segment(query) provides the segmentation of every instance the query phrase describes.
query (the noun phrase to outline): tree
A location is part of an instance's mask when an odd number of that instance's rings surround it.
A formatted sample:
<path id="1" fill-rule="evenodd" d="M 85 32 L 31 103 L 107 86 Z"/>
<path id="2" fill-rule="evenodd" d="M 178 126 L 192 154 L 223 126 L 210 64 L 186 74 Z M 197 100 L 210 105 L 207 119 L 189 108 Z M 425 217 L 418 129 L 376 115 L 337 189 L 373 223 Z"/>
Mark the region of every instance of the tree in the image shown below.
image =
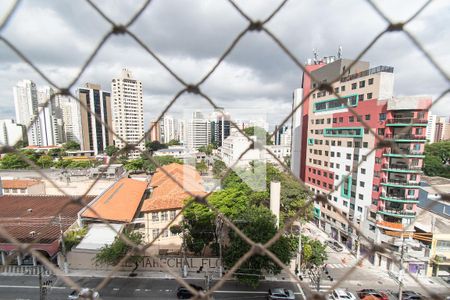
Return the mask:
<path id="1" fill-rule="evenodd" d="M 170 140 L 167 144 L 167 146 L 170 146 L 181 145 L 179 141 L 174 139 Z"/>
<path id="2" fill-rule="evenodd" d="M 80 144 L 78 142 L 74 141 L 67 141 L 64 145 L 63 143 L 63 147 L 66 151 L 69 150 L 80 150 Z"/>
<path id="3" fill-rule="evenodd" d="M 88 227 L 83 227 L 78 229 L 69 231 L 64 235 L 64 239 L 63 239 L 65 246 L 66 251 L 71 251 L 71 250 L 74 246 L 78 245 L 87 233 L 88 229 Z"/>
<path id="4" fill-rule="evenodd" d="M 275 217 L 267 207 L 258 207 L 254 206 L 249 209 L 243 211 L 234 221 L 238 228 L 255 242 L 263 244 L 270 240 L 277 232 L 277 228 L 275 224 Z M 239 281 L 250 285 L 255 286 L 259 283 L 259 279 L 263 272 L 270 272 L 274 274 L 280 274 L 281 268 L 267 256 L 257 254 L 252 256 L 241 265 L 237 271 L 237 277 Z M 224 262 L 226 267 L 230 268 L 246 253 L 250 250 L 250 245 L 245 241 L 234 231 L 230 231 L 230 243 L 224 250 Z M 288 264 L 295 253 L 288 237 L 282 235 L 269 249 L 274 254 L 285 264 Z"/>
<path id="5" fill-rule="evenodd" d="M 158 141 L 150 141 L 152 142 L 147 142 L 145 145 L 146 149 L 152 153 L 153 152 L 161 149 L 165 149 L 169 147 L 168 146 Z"/>
<path id="6" fill-rule="evenodd" d="M 95 263 L 99 265 L 107 265 L 114 266 L 121 262 L 121 261 L 127 254 L 132 248 L 132 247 L 127 244 L 120 236 L 116 236 L 116 237 L 111 245 L 106 245 L 100 249 L 94 258 Z M 134 232 L 124 231 L 122 234 L 130 240 L 134 244 L 139 246 L 142 242 L 142 236 L 139 232 Z M 131 255 L 126 261 L 135 264 L 135 268 L 133 271 L 138 268 L 138 263 L 142 260 L 141 256 Z"/>
<path id="7" fill-rule="evenodd" d="M 105 151 L 106 155 L 110 156 L 110 157 L 117 153 L 118 151 L 119 153 L 119 148 L 118 148 L 114 145 L 108 145 L 105 149 Z"/>
<path id="8" fill-rule="evenodd" d="M 42 168 L 50 168 L 53 164 L 53 160 L 51 156 L 47 155 L 42 155 L 38 160 L 36 164 Z"/>
<path id="9" fill-rule="evenodd" d="M 198 150 L 199 151 L 204 153 L 209 156 L 212 155 L 212 150 L 213 152 L 214 146 L 211 144 L 206 145 L 208 146 L 204 146 L 204 145 L 199 147 Z"/>
<path id="10" fill-rule="evenodd" d="M 214 160 L 212 169 L 214 177 L 217 178 L 222 178 L 225 173 L 227 169 L 227 168 L 224 162 L 220 160 L 216 159 L 217 160 Z"/>
<path id="11" fill-rule="evenodd" d="M 311 266 L 315 266 L 315 267 L 323 265 L 327 259 L 326 245 L 322 244 L 319 240 L 309 238 L 309 237 L 302 235 L 301 240 L 302 238 L 302 264 L 303 268 L 307 268 Z M 298 247 L 298 239 L 293 239 L 294 243 L 295 242 L 293 246 L 297 249 Z"/>
<path id="12" fill-rule="evenodd" d="M 430 176 L 439 176 L 443 177 L 450 178 L 450 167 L 449 163 L 450 159 L 450 141 L 445 141 L 431 144 L 427 144 L 425 147 L 424 171 L 425 175 Z"/>
<path id="13" fill-rule="evenodd" d="M 144 169 L 144 159 L 142 158 L 137 158 L 139 159 L 134 159 L 127 162 L 124 166 L 124 168 L 128 171 L 136 172 L 139 171 L 143 171 Z"/>
<path id="14" fill-rule="evenodd" d="M 433 156 L 438 157 L 443 165 L 446 165 L 450 163 L 450 141 L 441 141 L 443 142 L 439 142 L 431 144 L 427 144 L 425 147 L 425 154 L 428 156 Z"/>
<path id="15" fill-rule="evenodd" d="M 60 158 L 67 155 L 63 148 L 53 148 L 49 150 L 47 154 L 48 155 L 54 158 Z"/>
<path id="16" fill-rule="evenodd" d="M 1 160 L 1 168 L 4 169 L 25 169 L 29 168 L 29 167 L 28 163 L 23 160 L 18 154 L 14 153 L 7 153 Z"/>
<path id="17" fill-rule="evenodd" d="M 206 163 L 204 161 L 200 161 L 202 162 L 196 163 L 196 170 L 202 174 L 206 173 L 208 171 L 208 167 Z"/>
<path id="18" fill-rule="evenodd" d="M 270 135 L 266 130 L 260 127 L 256 126 L 251 126 L 253 127 L 248 127 L 243 130 L 244 133 L 249 136 L 253 136 L 256 135 L 257 137 L 261 137 L 265 136 L 266 138 L 266 145 L 272 145 L 273 143 L 271 140 Z"/>
<path id="19" fill-rule="evenodd" d="M 73 161 L 74 160 L 69 159 L 65 159 L 59 158 L 61 159 L 57 159 L 59 160 L 55 162 L 53 166 L 56 168 L 60 168 L 64 169 L 69 167 Z"/>

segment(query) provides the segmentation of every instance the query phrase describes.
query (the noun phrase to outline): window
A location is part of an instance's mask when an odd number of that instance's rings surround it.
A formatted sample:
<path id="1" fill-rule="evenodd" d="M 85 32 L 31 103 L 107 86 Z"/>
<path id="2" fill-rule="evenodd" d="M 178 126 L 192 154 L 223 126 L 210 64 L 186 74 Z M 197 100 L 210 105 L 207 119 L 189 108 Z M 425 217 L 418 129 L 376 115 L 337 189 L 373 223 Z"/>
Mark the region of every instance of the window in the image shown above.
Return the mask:
<path id="1" fill-rule="evenodd" d="M 335 87 L 337 88 L 334 88 L 335 93 L 338 93 L 339 91 L 339 87 Z"/>
<path id="2" fill-rule="evenodd" d="M 355 90 L 357 87 L 357 83 L 352 83 L 352 90 Z"/>
<path id="3" fill-rule="evenodd" d="M 359 87 L 361 88 L 365 87 L 365 81 L 364 80 L 359 82 Z"/>
<path id="4" fill-rule="evenodd" d="M 339 157 L 341 157 L 341 153 L 340 152 L 336 152 L 336 156 Z"/>
<path id="5" fill-rule="evenodd" d="M 360 94 L 359 96 L 358 94 L 358 101 L 363 101 L 364 99 L 364 94 Z"/>
<path id="6" fill-rule="evenodd" d="M 346 165 L 345 169 L 348 173 L 350 170 L 350 166 Z"/>
<path id="7" fill-rule="evenodd" d="M 362 168 L 361 169 L 361 174 L 366 174 L 366 169 Z"/>
<path id="8" fill-rule="evenodd" d="M 316 94 L 312 94 L 313 98 L 316 98 Z"/>
<path id="9" fill-rule="evenodd" d="M 171 212 L 170 210 L 170 218 L 171 220 L 175 219 L 176 215 L 176 210 L 172 210 Z"/>
<path id="10" fill-rule="evenodd" d="M 361 181 L 360 182 L 360 187 L 364 187 L 365 186 L 365 182 Z"/>
<path id="11" fill-rule="evenodd" d="M 345 86 L 341 86 L 341 92 L 344 91 L 345 91 Z"/>
<path id="12" fill-rule="evenodd" d="M 350 148 L 352 147 L 352 142 L 350 141 L 347 142 L 347 147 L 351 147 Z"/>
<path id="13" fill-rule="evenodd" d="M 331 124 L 331 118 L 327 118 L 327 124 Z"/>
<path id="14" fill-rule="evenodd" d="M 386 113 L 380 113 L 379 116 L 379 121 L 385 121 L 386 119 Z"/>
<path id="15" fill-rule="evenodd" d="M 368 101 L 370 99 L 372 99 L 373 94 L 372 93 L 368 93 L 367 96 Z"/>
<path id="16" fill-rule="evenodd" d="M 345 201 L 344 199 L 343 204 L 345 207 L 348 207 L 348 201 Z"/>
<path id="17" fill-rule="evenodd" d="M 162 212 L 161 213 L 161 221 L 167 221 L 168 219 L 168 212 L 166 211 Z"/>
<path id="18" fill-rule="evenodd" d="M 339 175 L 336 174 L 335 177 L 336 180 L 339 180 Z"/>
<path id="19" fill-rule="evenodd" d="M 370 114 L 366 114 L 368 115 L 365 115 L 365 120 L 370 120 Z"/>
<path id="20" fill-rule="evenodd" d="M 354 117 L 352 116 L 349 117 L 349 122 L 354 122 Z"/>
<path id="21" fill-rule="evenodd" d="M 344 117 L 339 117 L 339 123 L 342 123 L 344 121 L 343 118 Z"/>
<path id="22" fill-rule="evenodd" d="M 354 209 L 355 207 L 355 205 L 351 203 L 350 204 L 350 209 Z"/>
<path id="23" fill-rule="evenodd" d="M 417 114 L 417 118 L 422 119 L 425 117 L 425 113 L 423 112 L 418 112 Z"/>
<path id="24" fill-rule="evenodd" d="M 368 142 L 363 142 L 363 148 L 368 148 Z"/>
<path id="25" fill-rule="evenodd" d="M 333 197 L 333 199 L 336 203 L 338 199 L 337 198 L 337 197 Z"/>
<path id="26" fill-rule="evenodd" d="M 362 207 L 360 206 L 357 207 L 358 212 L 362 212 Z"/>
<path id="27" fill-rule="evenodd" d="M 367 156 L 366 155 L 362 155 L 362 161 L 367 161 Z"/>
<path id="28" fill-rule="evenodd" d="M 450 241 L 441 240 L 437 240 L 436 246 L 436 250 L 441 251 L 449 251 L 450 249 Z"/>
<path id="29" fill-rule="evenodd" d="M 152 212 L 152 221 L 155 221 L 153 222 L 158 221 L 159 221 L 159 216 L 158 212 Z"/>
<path id="30" fill-rule="evenodd" d="M 362 194 L 358 194 L 358 196 L 359 200 L 363 200 L 364 198 Z"/>
<path id="31" fill-rule="evenodd" d="M 379 186 L 375 186 L 375 184 L 373 187 L 373 191 L 378 192 L 379 190 Z"/>
<path id="32" fill-rule="evenodd" d="M 152 232 L 152 238 L 155 239 L 158 237 L 159 233 L 159 229 L 153 229 Z"/>
<path id="33" fill-rule="evenodd" d="M 381 160 L 382 161 L 380 157 L 376 157 L 375 159 L 375 163 L 377 164 L 381 164 Z"/>
<path id="34" fill-rule="evenodd" d="M 338 168 L 340 168 L 340 164 L 337 164 L 336 162 L 336 168 L 340 169 Z"/>
<path id="35" fill-rule="evenodd" d="M 342 142 L 341 141 L 337 141 L 337 146 L 341 146 L 342 144 Z"/>
<path id="36" fill-rule="evenodd" d="M 377 130 L 377 134 L 383 136 L 384 136 L 385 130 L 384 128 L 378 128 Z"/>
<path id="37" fill-rule="evenodd" d="M 352 157 L 350 153 L 347 153 L 346 155 L 346 159 L 352 160 L 351 159 Z"/>
<path id="38" fill-rule="evenodd" d="M 421 128 L 416 128 L 416 134 L 418 135 L 422 135 L 423 131 L 423 129 Z"/>

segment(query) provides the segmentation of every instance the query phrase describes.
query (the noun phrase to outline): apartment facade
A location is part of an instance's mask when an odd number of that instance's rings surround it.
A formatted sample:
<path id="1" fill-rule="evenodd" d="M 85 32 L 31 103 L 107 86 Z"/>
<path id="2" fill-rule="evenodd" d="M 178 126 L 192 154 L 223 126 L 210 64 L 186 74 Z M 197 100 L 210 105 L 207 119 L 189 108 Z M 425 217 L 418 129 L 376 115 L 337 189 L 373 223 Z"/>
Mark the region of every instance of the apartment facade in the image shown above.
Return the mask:
<path id="1" fill-rule="evenodd" d="M 4 120 L 0 120 L 0 144 L 2 145 L 6 145 L 13 146 L 19 141 L 27 141 L 26 136 L 27 138 L 26 129 L 23 125 L 18 124 L 12 119 L 2 119 Z"/>
<path id="2" fill-rule="evenodd" d="M 23 80 L 18 82 L 16 86 L 13 87 L 14 102 L 15 106 L 16 118 L 17 123 L 23 125 L 27 127 L 27 133 L 28 143 L 31 145 L 35 145 L 42 146 L 41 132 L 41 128 L 39 120 L 37 117 L 38 115 L 38 103 L 37 88 L 35 83 L 29 80 Z"/>
<path id="3" fill-rule="evenodd" d="M 428 113 L 427 108 L 432 98 L 422 97 L 393 97 L 394 76 L 392 67 L 382 66 L 370 68 L 368 62 L 358 62 L 353 65 L 351 60 L 342 59 L 336 60 L 328 59 L 306 66 L 315 80 L 314 82 L 305 72 L 303 76 L 303 95 L 306 99 L 301 110 L 301 140 L 300 157 L 294 159 L 300 161 L 299 176 L 314 193 L 327 195 L 329 204 L 314 202 L 314 219 L 317 225 L 352 250 L 364 253 L 370 244 L 359 238 L 350 223 L 361 231 L 373 241 L 391 247 L 393 251 L 398 250 L 395 233 L 403 230 L 414 219 L 422 164 Z M 387 257 L 378 254 L 369 258 L 372 262 L 390 268 L 391 263 Z M 331 93 L 324 91 L 311 91 L 322 83 L 331 83 L 333 90 L 341 96 L 342 100 Z M 386 147 L 377 148 L 378 141 L 374 133 L 391 142 Z M 340 80 L 336 81 L 340 74 L 344 74 Z M 351 107 L 355 114 L 347 108 Z"/>
<path id="4" fill-rule="evenodd" d="M 80 148 L 84 150 L 83 144 L 84 140 L 83 139 L 82 126 L 81 115 L 81 111 L 79 102 L 72 98 L 63 96 L 60 100 L 61 107 L 63 116 L 64 130 L 66 141 L 74 141 L 80 144 Z"/>
<path id="5" fill-rule="evenodd" d="M 230 116 L 227 112 L 223 112 L 223 108 L 215 110 L 211 117 L 211 123 L 210 121 L 211 129 L 211 143 L 217 145 L 217 147 L 221 147 L 224 141 L 230 134 L 231 124 L 230 120 Z"/>
<path id="6" fill-rule="evenodd" d="M 80 105 L 74 105 L 75 110 L 79 113 L 81 124 L 81 133 L 82 131 L 80 146 L 82 151 L 94 151 L 94 156 L 103 153 L 106 147 L 113 144 L 113 138 L 111 132 L 106 128 L 105 124 L 111 127 L 112 121 L 112 115 L 110 93 L 101 89 L 101 86 L 97 84 L 87 83 L 82 87 L 78 88 L 77 95 L 80 101 Z M 83 108 L 87 107 L 91 110 L 89 111 Z"/>
<path id="7" fill-rule="evenodd" d="M 187 120 L 186 125 L 186 131 L 187 145 L 189 149 L 196 149 L 202 146 L 207 146 L 210 142 L 211 131 L 209 122 L 207 118 L 205 118 L 201 112 L 193 112 L 191 119 Z"/>
<path id="8" fill-rule="evenodd" d="M 113 117 L 112 119 L 114 131 L 116 135 L 113 137 L 115 146 L 121 149 L 126 146 L 125 142 L 134 145 L 143 152 L 144 150 L 144 124 L 143 101 L 143 91 L 142 82 L 133 78 L 132 72 L 126 69 L 123 69 L 119 77 L 112 79 L 112 111 Z M 129 157 L 134 158 L 140 157 L 141 152 L 137 150 L 133 150 L 128 152 Z"/>

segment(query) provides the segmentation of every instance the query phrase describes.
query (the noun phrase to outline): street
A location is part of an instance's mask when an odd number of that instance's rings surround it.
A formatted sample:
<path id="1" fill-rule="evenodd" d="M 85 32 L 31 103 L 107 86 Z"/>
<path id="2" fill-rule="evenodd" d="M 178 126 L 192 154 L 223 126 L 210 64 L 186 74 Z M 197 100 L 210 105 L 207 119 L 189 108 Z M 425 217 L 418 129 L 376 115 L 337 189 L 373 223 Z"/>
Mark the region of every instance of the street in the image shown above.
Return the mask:
<path id="1" fill-rule="evenodd" d="M 99 291 L 102 299 L 176 299 L 176 290 L 179 285 L 174 279 L 127 278 L 113 278 L 106 287 Z M 293 290 L 296 295 L 296 299 L 304 300 L 301 296 L 299 290 L 295 284 L 287 282 L 276 282 L 262 281 L 260 285 L 254 289 L 242 285 L 235 281 L 227 281 L 214 295 L 214 299 L 266 299 L 268 288 L 282 287 Z M 10 300 L 39 299 L 39 285 L 37 276 L 0 276 L 0 298 L 3 300 Z M 47 300 L 66 299 L 72 290 L 66 286 L 61 280 L 57 280 L 48 291 Z M 80 277 L 72 277 L 80 286 L 92 288 L 98 285 L 104 278 Z M 205 280 L 188 280 L 189 283 L 193 283 L 205 287 Z"/>

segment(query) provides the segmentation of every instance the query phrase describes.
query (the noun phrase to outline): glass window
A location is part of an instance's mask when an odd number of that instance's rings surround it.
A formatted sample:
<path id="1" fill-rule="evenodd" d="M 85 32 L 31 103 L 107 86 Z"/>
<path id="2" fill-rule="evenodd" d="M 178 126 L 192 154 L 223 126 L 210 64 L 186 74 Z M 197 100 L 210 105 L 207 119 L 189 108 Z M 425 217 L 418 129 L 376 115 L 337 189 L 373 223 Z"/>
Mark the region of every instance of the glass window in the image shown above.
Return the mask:
<path id="1" fill-rule="evenodd" d="M 352 83 L 352 90 L 355 90 L 357 87 L 357 83 Z"/>
<path id="2" fill-rule="evenodd" d="M 364 80 L 359 82 L 359 87 L 361 88 L 365 87 L 365 81 Z"/>
<path id="3" fill-rule="evenodd" d="M 155 239 L 158 237 L 159 233 L 159 229 L 153 229 L 152 232 L 152 238 Z"/>
<path id="4" fill-rule="evenodd" d="M 367 96 L 368 101 L 370 99 L 372 99 L 373 95 L 372 93 L 368 93 Z"/>
<path id="5" fill-rule="evenodd" d="M 345 91 L 345 86 L 341 86 L 341 92 L 344 91 Z"/>
<path id="6" fill-rule="evenodd" d="M 168 219 L 168 212 L 166 211 L 162 212 L 161 213 L 161 221 L 167 221 Z"/>
<path id="7" fill-rule="evenodd" d="M 152 221 L 159 221 L 159 216 L 158 212 L 152 212 Z"/>
<path id="8" fill-rule="evenodd" d="M 374 79 L 373 78 L 369 78 L 368 81 L 368 85 L 372 85 L 374 83 Z"/>
<path id="9" fill-rule="evenodd" d="M 362 212 L 362 207 L 360 206 L 357 207 L 358 212 Z"/>
<path id="10" fill-rule="evenodd" d="M 380 113 L 379 116 L 379 120 L 381 121 L 385 121 L 386 119 L 386 113 Z"/>
<path id="11" fill-rule="evenodd" d="M 370 114 L 366 114 L 368 115 L 365 115 L 365 120 L 370 120 Z"/>
<path id="12" fill-rule="evenodd" d="M 176 215 L 176 210 L 172 210 L 171 212 L 170 210 L 170 218 L 171 220 L 175 219 Z"/>
<path id="13" fill-rule="evenodd" d="M 366 169 L 362 168 L 361 169 L 361 174 L 366 174 Z"/>

